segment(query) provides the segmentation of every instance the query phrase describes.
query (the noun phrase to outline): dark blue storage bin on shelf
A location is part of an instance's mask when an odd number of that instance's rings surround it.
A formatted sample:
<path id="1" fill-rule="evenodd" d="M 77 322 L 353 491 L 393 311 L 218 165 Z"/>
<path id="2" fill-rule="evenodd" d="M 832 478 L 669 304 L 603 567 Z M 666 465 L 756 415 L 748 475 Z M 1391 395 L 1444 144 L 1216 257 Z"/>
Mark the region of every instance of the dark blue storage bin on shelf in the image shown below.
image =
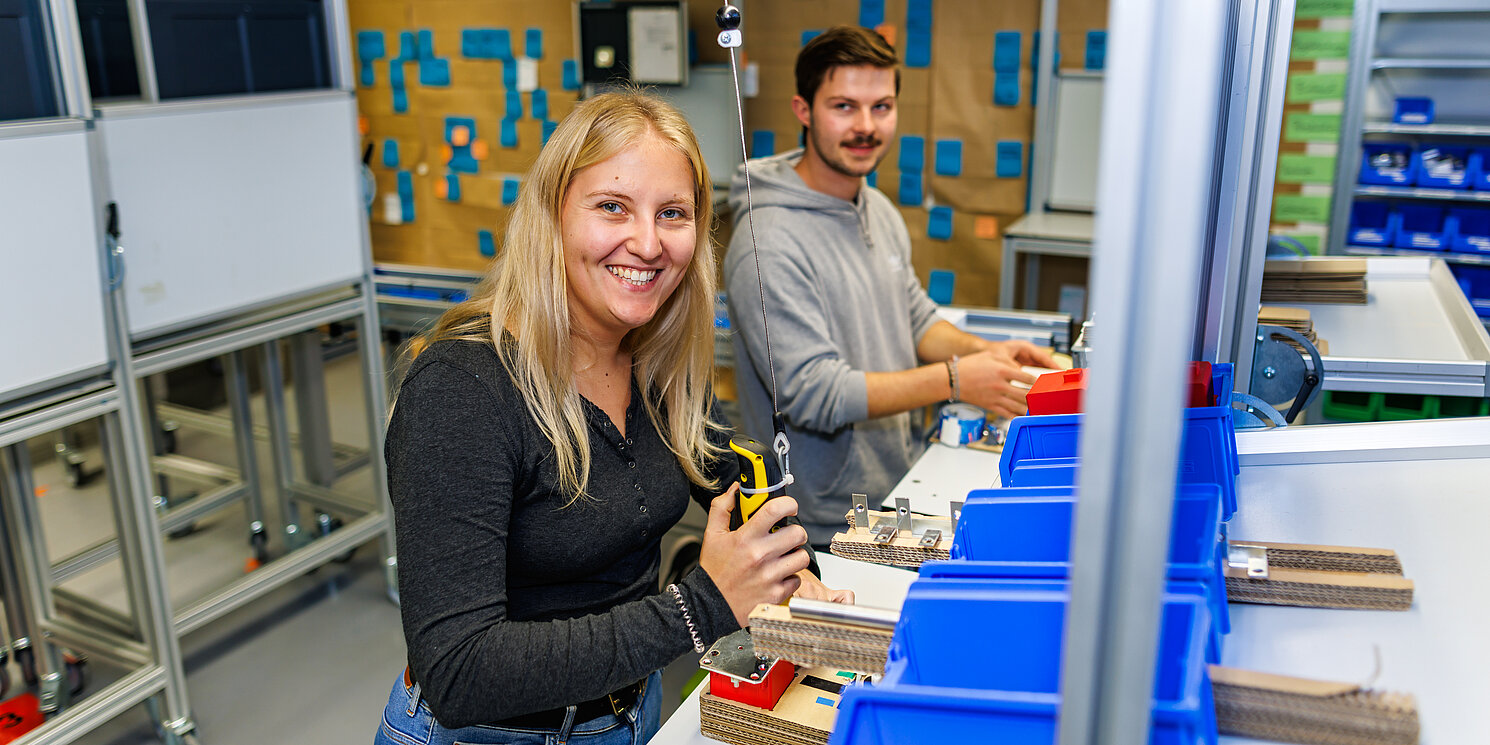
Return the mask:
<path id="1" fill-rule="evenodd" d="M 1470 155 L 1470 187 L 1478 190 L 1490 190 L 1490 149 L 1480 148 L 1472 151 Z"/>
<path id="2" fill-rule="evenodd" d="M 1402 204 L 1396 207 L 1401 219 L 1395 245 L 1401 248 L 1411 248 L 1431 250 L 1442 250 L 1448 248 L 1451 241 L 1446 229 L 1446 210 L 1442 207 L 1430 205 Z"/>
<path id="3" fill-rule="evenodd" d="M 1453 221 L 1453 230 L 1451 250 L 1459 252 L 1490 254 L 1490 209 L 1478 208 L 1450 208 L 1447 221 Z"/>
<path id="4" fill-rule="evenodd" d="M 1435 109 L 1433 99 L 1424 97 L 1397 97 L 1395 103 L 1393 122 L 1401 124 L 1429 124 L 1434 121 Z"/>
<path id="5" fill-rule="evenodd" d="M 1461 146 L 1441 145 L 1424 145 L 1414 156 L 1417 168 L 1417 184 L 1422 187 L 1456 189 L 1468 189 L 1473 180 L 1469 171 L 1470 148 Z"/>
<path id="6" fill-rule="evenodd" d="M 1362 162 L 1358 179 L 1360 183 L 1375 185 L 1410 186 L 1416 184 L 1417 168 L 1417 160 L 1414 156 L 1412 147 L 1405 143 L 1368 143 L 1362 145 Z"/>
<path id="7" fill-rule="evenodd" d="M 1075 507 L 1077 499 L 1073 486 L 1000 488 L 970 492 L 953 535 L 952 560 L 996 567 L 1005 573 L 988 575 L 1017 578 L 1068 578 Z M 1180 484 L 1175 497 L 1166 575 L 1170 580 L 1190 580 L 1198 582 L 1211 607 L 1215 633 L 1211 642 L 1211 662 L 1218 662 L 1222 635 L 1230 631 L 1225 587 L 1226 543 L 1221 531 L 1219 487 L 1213 484 Z"/>
<path id="8" fill-rule="evenodd" d="M 1401 220 L 1400 216 L 1384 202 L 1366 201 L 1356 201 L 1352 206 L 1348 237 L 1348 244 L 1365 246 L 1390 246 L 1394 244 Z"/>
<path id="9" fill-rule="evenodd" d="M 910 587 L 890 649 L 884 678 L 877 684 L 851 686 L 844 691 L 830 745 L 885 745 L 924 741 L 930 735 L 947 742 L 997 742 L 1003 745 L 1049 745 L 1056 737 L 1063 628 L 1070 593 L 1067 582 L 923 577 Z M 1210 621 L 1206 602 L 1197 596 L 1165 590 L 1154 682 L 1150 744 L 1155 745 L 1212 745 L 1217 739 L 1214 709 L 1204 652 Z M 968 643 L 968 639 L 1006 640 L 1010 643 Z"/>

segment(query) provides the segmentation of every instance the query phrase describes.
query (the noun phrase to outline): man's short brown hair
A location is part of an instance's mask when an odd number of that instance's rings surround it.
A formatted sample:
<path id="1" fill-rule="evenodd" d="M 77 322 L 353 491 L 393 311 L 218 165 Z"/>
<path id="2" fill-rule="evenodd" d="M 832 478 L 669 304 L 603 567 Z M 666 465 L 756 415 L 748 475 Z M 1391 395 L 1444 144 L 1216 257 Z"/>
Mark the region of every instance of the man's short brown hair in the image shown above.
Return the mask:
<path id="1" fill-rule="evenodd" d="M 858 26 L 838 25 L 825 31 L 808 42 L 796 58 L 795 70 L 797 94 L 812 105 L 816 93 L 831 69 L 843 66 L 870 66 L 878 68 L 894 68 L 896 92 L 898 96 L 900 81 L 899 59 L 891 45 L 876 31 Z"/>

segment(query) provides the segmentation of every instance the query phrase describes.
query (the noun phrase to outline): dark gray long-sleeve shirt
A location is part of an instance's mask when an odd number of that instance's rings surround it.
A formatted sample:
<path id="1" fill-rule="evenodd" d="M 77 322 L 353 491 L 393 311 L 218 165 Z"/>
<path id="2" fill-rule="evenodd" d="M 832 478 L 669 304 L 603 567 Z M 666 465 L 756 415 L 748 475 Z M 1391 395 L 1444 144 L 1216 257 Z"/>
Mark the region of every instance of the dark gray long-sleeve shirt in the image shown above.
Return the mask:
<path id="1" fill-rule="evenodd" d="M 438 721 L 453 729 L 591 700 L 645 677 L 693 648 L 689 633 L 672 593 L 657 591 L 661 537 L 681 519 L 690 496 L 706 507 L 715 494 L 691 484 L 647 415 L 634 381 L 624 439 L 601 409 L 585 401 L 591 444 L 590 499 L 564 507 L 569 498 L 559 491 L 552 448 L 538 428 L 490 344 L 441 341 L 423 352 L 404 379 L 388 430 L 386 452 L 396 527 L 402 616 L 411 669 Z M 699 568 L 678 584 L 696 629 L 706 645 L 739 628 L 728 604 L 707 574 Z M 739 474 L 736 459 L 728 454 L 711 465 L 721 492 Z M 727 434 L 715 442 L 727 446 Z"/>

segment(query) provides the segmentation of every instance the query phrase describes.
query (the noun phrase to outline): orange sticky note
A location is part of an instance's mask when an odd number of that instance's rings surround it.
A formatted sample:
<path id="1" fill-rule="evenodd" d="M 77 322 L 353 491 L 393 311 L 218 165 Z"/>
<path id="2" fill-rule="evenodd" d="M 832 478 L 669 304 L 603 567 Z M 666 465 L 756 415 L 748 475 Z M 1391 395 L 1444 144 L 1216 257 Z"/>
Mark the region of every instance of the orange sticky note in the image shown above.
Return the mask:
<path id="1" fill-rule="evenodd" d="M 885 23 L 875 27 L 875 31 L 885 38 L 888 44 L 893 47 L 895 46 L 897 37 L 897 28 L 894 24 Z"/>
<path id="2" fill-rule="evenodd" d="M 453 158 L 453 148 L 448 144 L 442 144 L 441 149 L 441 162 L 448 164 Z"/>
<path id="3" fill-rule="evenodd" d="M 450 143 L 457 147 L 464 147 L 470 143 L 470 132 L 469 128 L 463 125 L 459 125 L 452 128 L 450 138 Z"/>
<path id="4" fill-rule="evenodd" d="M 370 124 L 368 118 L 365 116 L 359 116 L 358 121 L 358 128 L 361 135 L 366 136 L 370 130 Z"/>
<path id="5" fill-rule="evenodd" d="M 471 143 L 471 154 L 474 159 L 478 161 L 484 161 L 489 155 L 489 146 L 486 140 L 478 139 Z"/>
<path id="6" fill-rule="evenodd" d="M 999 239 L 999 227 L 998 218 L 991 216 L 979 216 L 975 218 L 974 229 L 975 236 L 980 239 Z"/>
<path id="7" fill-rule="evenodd" d="M 442 178 L 434 180 L 433 184 L 433 188 L 435 196 L 440 199 L 446 199 L 448 196 L 448 184 L 446 180 Z"/>

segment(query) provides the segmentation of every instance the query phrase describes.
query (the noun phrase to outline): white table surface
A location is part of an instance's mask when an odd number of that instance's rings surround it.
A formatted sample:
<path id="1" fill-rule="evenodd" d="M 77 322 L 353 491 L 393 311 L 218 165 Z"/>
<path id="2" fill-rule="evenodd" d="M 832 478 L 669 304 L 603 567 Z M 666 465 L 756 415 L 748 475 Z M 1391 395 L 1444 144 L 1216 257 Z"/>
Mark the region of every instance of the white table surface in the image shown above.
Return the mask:
<path id="1" fill-rule="evenodd" d="M 1031 238 L 1064 240 L 1090 243 L 1093 239 L 1094 227 L 1094 215 L 1083 213 L 1051 212 L 1053 213 L 1029 213 L 1012 223 L 1005 231 L 1006 237 L 1019 238 Z"/>

